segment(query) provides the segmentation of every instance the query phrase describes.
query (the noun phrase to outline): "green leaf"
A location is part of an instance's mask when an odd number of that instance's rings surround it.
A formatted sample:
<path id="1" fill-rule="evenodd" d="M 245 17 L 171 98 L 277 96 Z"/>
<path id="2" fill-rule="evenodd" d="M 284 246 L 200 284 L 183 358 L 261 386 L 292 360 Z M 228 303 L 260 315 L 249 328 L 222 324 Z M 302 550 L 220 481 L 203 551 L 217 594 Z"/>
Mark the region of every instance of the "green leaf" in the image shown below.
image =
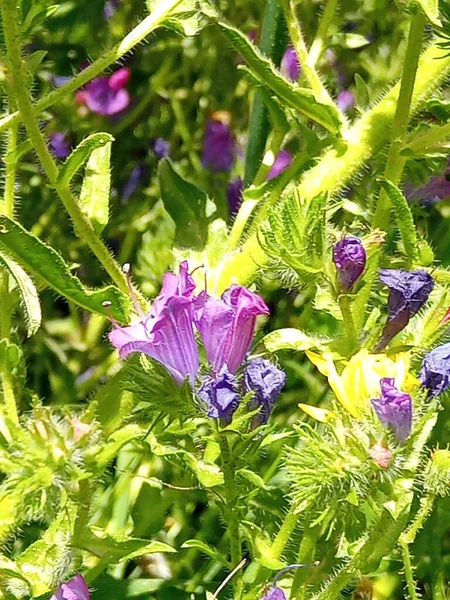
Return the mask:
<path id="1" fill-rule="evenodd" d="M 183 549 L 195 548 L 222 564 L 227 565 L 227 562 L 223 555 L 215 549 L 200 540 L 194 539 L 190 539 L 183 543 L 181 547 Z"/>
<path id="2" fill-rule="evenodd" d="M 378 247 L 374 252 L 370 253 L 368 257 L 366 269 L 364 276 L 364 282 L 357 294 L 352 305 L 352 312 L 355 324 L 356 330 L 360 331 L 364 324 L 372 289 L 375 283 L 378 279 L 380 256 L 380 251 Z"/>
<path id="3" fill-rule="evenodd" d="M 366 83 L 362 77 L 357 73 L 355 75 L 356 93 L 357 103 L 360 108 L 366 108 L 370 103 L 370 96 L 368 87 Z"/>
<path id="4" fill-rule="evenodd" d="M 109 215 L 109 203 L 111 180 L 110 172 L 111 142 L 107 142 L 103 145 L 93 149 L 86 165 L 85 174 L 79 200 L 82 212 L 86 215 L 92 224 L 96 232 L 100 234 L 108 223 Z"/>
<path id="5" fill-rule="evenodd" d="M 111 313 L 119 322 L 126 322 L 129 309 L 129 302 L 125 295 L 112 285 L 101 289 L 91 290 L 86 289 L 78 278 L 71 274 L 68 266 L 56 250 L 45 244 L 38 238 L 26 230 L 20 224 L 0 214 L 0 247 L 4 247 L 10 255 L 28 270 L 38 276 L 61 295 L 86 310 L 105 316 L 105 310 L 102 304 L 106 301 L 111 301 Z"/>
<path id="6" fill-rule="evenodd" d="M 4 160 L 5 164 L 10 165 L 16 164 L 22 157 L 33 149 L 33 145 L 31 141 L 27 140 L 19 144 L 14 150 L 7 153 L 3 160 Z"/>
<path id="7" fill-rule="evenodd" d="M 207 195 L 193 184 L 183 179 L 177 172 L 169 159 L 165 158 L 159 162 L 158 175 L 161 195 L 165 208 L 176 225 L 175 244 L 181 247 L 202 250 L 206 244 L 208 231 L 206 213 Z"/>
<path id="8" fill-rule="evenodd" d="M 322 194 L 312 199 L 308 207 L 307 211 L 303 237 L 304 241 L 302 250 L 305 250 L 306 255 L 315 258 L 322 258 L 326 244 L 326 233 L 327 211 L 328 198 L 326 194 Z M 310 259 L 309 264 L 314 263 Z"/>
<path id="9" fill-rule="evenodd" d="M 186 452 L 183 457 L 197 476 L 199 483 L 206 488 L 210 488 L 223 485 L 224 481 L 223 474 L 220 469 L 216 464 L 200 460 L 190 453 Z"/>
<path id="10" fill-rule="evenodd" d="M 322 342 L 309 336 L 299 329 L 291 328 L 286 328 L 271 332 L 262 338 L 261 342 L 269 352 L 276 352 L 282 350 L 293 350 L 303 352 L 312 348 L 319 348 L 323 345 Z"/>
<path id="11" fill-rule="evenodd" d="M 200 8 L 206 16 L 219 27 L 233 47 L 240 53 L 253 73 L 263 85 L 269 88 L 281 99 L 291 107 L 320 124 L 332 133 L 340 134 L 342 119 L 338 110 L 335 106 L 318 102 L 313 92 L 307 89 L 296 87 L 283 78 L 271 62 L 261 54 L 244 33 L 220 17 L 216 10 L 203 1 Z"/>
<path id="12" fill-rule="evenodd" d="M 44 20 L 52 16 L 56 11 L 59 7 L 59 5 L 50 5 L 41 10 L 41 5 L 38 3 L 30 9 L 22 26 L 23 36 L 24 38 L 27 37 L 34 27 L 36 27 L 45 21 Z"/>
<path id="13" fill-rule="evenodd" d="M 418 5 L 422 10 L 432 24 L 436 26 L 441 26 L 441 21 L 439 17 L 439 0 L 414 0 L 410 5 Z"/>
<path id="14" fill-rule="evenodd" d="M 26 67 L 29 72 L 33 74 L 38 68 L 44 59 L 48 52 L 45 50 L 38 50 L 33 53 L 26 58 Z"/>
<path id="15" fill-rule="evenodd" d="M 28 338 L 36 333 L 40 326 L 41 322 L 41 310 L 38 293 L 32 280 L 26 272 L 10 257 L 7 254 L 0 251 L 0 264 L 5 267 L 15 281 L 20 293 L 22 309 L 24 313 Z"/>
<path id="16" fill-rule="evenodd" d="M 5 339 L 0 340 L 0 366 L 5 365 L 7 369 L 11 372 L 19 365 L 22 357 L 22 352 L 19 346 L 10 342 L 8 339 L 4 338 Z"/>
<path id="17" fill-rule="evenodd" d="M 410 264 L 416 262 L 418 257 L 418 241 L 417 234 L 411 210 L 407 201 L 400 189 L 389 181 L 383 180 L 381 184 L 391 200 L 398 227 L 404 248 L 405 254 L 408 258 Z"/>
<path id="18" fill-rule="evenodd" d="M 69 184 L 75 174 L 89 158 L 93 151 L 106 145 L 111 144 L 114 140 L 113 136 L 108 133 L 101 132 L 99 133 L 95 133 L 82 140 L 79 145 L 75 148 L 63 164 L 58 177 L 58 184 L 65 185 Z"/>

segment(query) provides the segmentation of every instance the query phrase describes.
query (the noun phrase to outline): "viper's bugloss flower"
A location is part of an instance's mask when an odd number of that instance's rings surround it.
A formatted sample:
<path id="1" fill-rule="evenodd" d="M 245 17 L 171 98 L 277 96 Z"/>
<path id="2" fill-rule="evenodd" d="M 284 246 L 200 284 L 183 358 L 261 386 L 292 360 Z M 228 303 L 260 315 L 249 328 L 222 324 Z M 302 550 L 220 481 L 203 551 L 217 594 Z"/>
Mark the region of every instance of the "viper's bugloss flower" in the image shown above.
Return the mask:
<path id="1" fill-rule="evenodd" d="M 122 190 L 121 195 L 122 204 L 126 204 L 129 199 L 135 192 L 139 186 L 144 177 L 146 173 L 145 165 L 141 164 L 137 164 L 133 169 L 128 179 L 125 183 Z"/>
<path id="2" fill-rule="evenodd" d="M 180 263 L 179 276 L 166 272 L 161 293 L 156 299 L 149 313 L 144 315 L 135 301 L 136 308 L 141 318 L 139 323 L 126 327 L 121 327 L 113 320 L 114 329 L 109 335 L 109 340 L 119 351 L 120 357 L 123 358 L 134 352 L 141 352 L 148 355 L 163 364 L 180 386 L 188 376 L 193 386 L 199 366 L 199 355 L 193 327 L 193 292 L 196 286 L 188 270 L 187 261 Z"/>
<path id="3" fill-rule="evenodd" d="M 244 388 L 246 392 L 254 392 L 254 395 L 250 402 L 249 406 L 251 410 L 261 407 L 260 411 L 256 416 L 252 424 L 253 428 L 265 424 L 268 420 L 273 407 L 285 383 L 286 377 L 285 373 L 270 361 L 263 358 L 255 358 L 247 362 L 244 372 Z"/>
<path id="4" fill-rule="evenodd" d="M 427 300 L 434 286 L 434 281 L 430 274 L 423 270 L 408 271 L 403 269 L 380 269 L 380 281 L 390 289 L 388 303 L 389 313 L 388 320 L 383 332 L 382 337 L 377 347 L 377 351 L 382 350 L 392 339 L 396 335 L 405 328 L 409 321 L 420 309 Z"/>
<path id="5" fill-rule="evenodd" d="M 298 81 L 300 75 L 301 69 L 300 62 L 296 53 L 293 47 L 289 46 L 283 55 L 280 66 L 280 70 L 282 75 L 287 79 L 294 82 Z"/>
<path id="6" fill-rule="evenodd" d="M 267 182 L 268 181 L 278 176 L 290 166 L 292 162 L 292 156 L 289 151 L 284 149 L 280 151 L 277 155 L 271 168 L 266 177 Z"/>
<path id="7" fill-rule="evenodd" d="M 409 392 L 419 383 L 410 373 L 410 355 L 407 351 L 389 357 L 384 354 L 370 354 L 367 349 L 362 349 L 346 363 L 340 376 L 338 373 L 331 354 L 327 352 L 320 354 L 309 351 L 305 353 L 321 373 L 325 375 L 336 397 L 345 410 L 358 419 L 369 405 L 369 400 L 379 393 L 380 380 L 384 378 L 393 377 L 399 387 Z"/>
<path id="8" fill-rule="evenodd" d="M 437 396 L 446 390 L 450 385 L 450 342 L 437 347 L 425 355 L 420 372 L 419 378 L 423 386 L 428 390 L 431 397 Z"/>
<path id="9" fill-rule="evenodd" d="M 232 416 L 238 407 L 241 397 L 238 388 L 238 383 L 236 377 L 228 371 L 225 364 L 216 377 L 205 377 L 201 386 L 197 394 L 206 406 L 208 416 L 214 418 L 219 418 L 224 426 L 231 422 Z"/>
<path id="10" fill-rule="evenodd" d="M 344 90 L 338 94 L 337 98 L 336 103 L 340 111 L 345 113 L 353 108 L 355 104 L 355 98 L 352 92 L 348 91 L 349 90 Z"/>
<path id="11" fill-rule="evenodd" d="M 83 577 L 81 574 L 78 574 L 66 583 L 61 583 L 56 591 L 49 600 L 90 600 L 90 595 L 89 590 Z"/>
<path id="12" fill-rule="evenodd" d="M 215 299 L 202 292 L 195 301 L 194 319 L 204 345 L 209 363 L 211 364 L 215 373 L 219 373 L 225 364 L 231 373 L 235 373 L 238 368 L 242 363 L 250 347 L 254 335 L 257 315 L 269 314 L 269 310 L 260 296 L 243 287 L 234 284 L 222 294 L 221 299 Z"/>
<path id="13" fill-rule="evenodd" d="M 228 123 L 217 118 L 213 118 L 208 121 L 206 126 L 202 158 L 202 166 L 216 172 L 225 171 L 230 171 L 234 161 L 236 153 L 236 141 Z"/>
<path id="14" fill-rule="evenodd" d="M 237 177 L 228 184 L 226 193 L 227 197 L 227 201 L 229 208 L 230 215 L 236 215 L 242 203 L 243 193 L 243 182 L 241 177 Z"/>
<path id="15" fill-rule="evenodd" d="M 49 145 L 51 153 L 57 158 L 64 159 L 68 157 L 71 151 L 71 144 L 67 137 L 67 132 L 54 132 L 49 135 Z"/>
<path id="16" fill-rule="evenodd" d="M 86 104 L 91 111 L 104 116 L 109 116 L 117 114 L 126 109 L 130 103 L 130 96 L 126 88 L 131 76 L 131 70 L 123 66 L 109 77 L 99 77 L 92 80 L 81 90 L 76 95 L 76 102 Z"/>
<path id="17" fill-rule="evenodd" d="M 163 138 L 156 138 L 153 143 L 153 150 L 157 157 L 160 159 L 167 157 L 170 153 L 170 143 L 166 140 Z"/>
<path id="18" fill-rule="evenodd" d="M 395 436 L 399 443 L 403 443 L 411 433 L 413 408 L 411 396 L 409 394 L 402 392 L 396 387 L 394 378 L 382 378 L 380 382 L 381 392 L 381 396 L 377 398 L 373 398 L 371 401 L 376 414 L 381 423 L 387 428 L 392 428 Z"/>
<path id="19" fill-rule="evenodd" d="M 333 248 L 333 261 L 338 272 L 341 289 L 345 292 L 349 291 L 362 275 L 366 265 L 366 251 L 360 239 L 352 236 L 347 236 L 335 244 Z"/>
<path id="20" fill-rule="evenodd" d="M 259 600 L 287 600 L 284 592 L 281 588 L 275 587 L 273 587 L 265 593 L 263 597 Z"/>

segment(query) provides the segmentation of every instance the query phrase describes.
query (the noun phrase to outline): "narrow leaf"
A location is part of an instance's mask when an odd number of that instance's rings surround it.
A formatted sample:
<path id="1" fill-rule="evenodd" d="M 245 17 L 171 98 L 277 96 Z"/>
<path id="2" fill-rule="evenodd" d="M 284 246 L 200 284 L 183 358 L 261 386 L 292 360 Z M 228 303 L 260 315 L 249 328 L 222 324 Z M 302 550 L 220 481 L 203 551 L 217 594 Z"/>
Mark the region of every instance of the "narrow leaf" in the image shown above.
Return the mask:
<path id="1" fill-rule="evenodd" d="M 14 164 L 18 162 L 22 156 L 29 152 L 33 149 L 32 141 L 28 140 L 21 143 L 13 150 L 7 153 L 3 160 L 4 160 L 5 164 L 10 165 Z"/>
<path id="2" fill-rule="evenodd" d="M 317 348 L 322 346 L 324 343 L 309 336 L 299 329 L 291 328 L 285 328 L 267 334 L 261 341 L 267 351 L 272 352 L 283 350 L 305 351 L 313 348 Z"/>
<path id="3" fill-rule="evenodd" d="M 82 212 L 88 217 L 97 233 L 100 234 L 108 222 L 109 214 L 109 202 L 111 179 L 110 172 L 111 142 L 108 142 L 101 146 L 93 149 L 86 166 L 85 174 L 79 200 Z"/>
<path id="4" fill-rule="evenodd" d="M 64 261 L 58 252 L 24 229 L 21 225 L 5 216 L 0 214 L 0 247 L 4 247 L 11 256 L 30 272 L 38 276 L 62 296 L 73 302 L 86 310 L 106 316 L 105 310 L 102 304 L 106 301 L 111 301 L 111 311 L 115 318 L 121 322 L 126 322 L 129 308 L 129 302 L 125 295 L 112 285 L 101 289 L 91 290 L 86 289 L 78 278 L 71 274 L 69 267 Z"/>
<path id="5" fill-rule="evenodd" d="M 181 547 L 182 549 L 186 549 L 195 548 L 199 550 L 205 554 L 205 555 L 209 556 L 220 563 L 226 565 L 227 563 L 223 555 L 213 548 L 204 542 L 200 540 L 194 539 L 190 539 L 183 543 Z"/>
<path id="6" fill-rule="evenodd" d="M 92 152 L 96 149 L 111 143 L 114 141 L 113 136 L 107 133 L 102 132 L 100 133 L 95 133 L 82 140 L 78 146 L 71 153 L 62 166 L 58 179 L 58 184 L 67 185 L 72 179 L 75 174 L 89 158 Z"/>
<path id="7" fill-rule="evenodd" d="M 403 244 L 405 253 L 408 258 L 410 263 L 416 262 L 418 257 L 418 241 L 417 234 L 411 210 L 407 201 L 400 189 L 389 181 L 384 180 L 380 183 L 391 199 L 398 227 Z"/>

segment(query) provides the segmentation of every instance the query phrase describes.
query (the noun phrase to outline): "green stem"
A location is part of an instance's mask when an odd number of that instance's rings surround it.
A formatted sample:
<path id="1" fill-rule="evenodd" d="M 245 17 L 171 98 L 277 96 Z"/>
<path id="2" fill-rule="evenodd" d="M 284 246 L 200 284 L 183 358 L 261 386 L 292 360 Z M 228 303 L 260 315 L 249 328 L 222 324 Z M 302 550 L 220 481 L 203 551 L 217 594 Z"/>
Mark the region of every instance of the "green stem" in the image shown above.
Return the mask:
<path id="1" fill-rule="evenodd" d="M 95 61 L 88 67 L 79 73 L 66 84 L 37 101 L 32 110 L 33 117 L 37 117 L 44 111 L 59 101 L 66 96 L 72 94 L 91 80 L 96 77 L 126 54 L 146 38 L 152 31 L 158 27 L 183 0 L 165 0 L 165 2 L 160 2 L 155 10 L 140 23 L 119 43 L 101 57 Z M 20 110 L 6 116 L 0 120 L 0 132 L 9 127 L 14 123 L 18 124 L 23 119 Z"/>
<path id="2" fill-rule="evenodd" d="M 116 284 L 124 293 L 128 293 L 128 288 L 124 275 L 107 248 L 96 233 L 89 220 L 83 213 L 68 186 L 61 184 L 58 180 L 59 171 L 54 160 L 47 147 L 45 140 L 33 115 L 32 103 L 28 94 L 24 76 L 21 58 L 18 27 L 19 21 L 15 0 L 1 0 L 0 4 L 4 27 L 4 33 L 8 59 L 10 64 L 12 81 L 20 113 L 35 151 L 51 184 L 56 190 L 74 224 L 75 229 L 79 237 L 87 243 L 100 262 Z"/>
<path id="3" fill-rule="evenodd" d="M 286 516 L 280 529 L 271 547 L 270 552 L 271 558 L 279 559 L 284 551 L 284 550 L 294 531 L 297 526 L 300 515 L 300 512 L 295 511 L 294 507 L 292 507 Z"/>
<path id="4" fill-rule="evenodd" d="M 325 6 L 316 36 L 311 46 L 309 53 L 307 63 L 313 68 L 314 68 L 322 52 L 329 27 L 335 14 L 338 0 L 328 0 Z"/>
<path id="5" fill-rule="evenodd" d="M 297 558 L 297 563 L 311 563 L 314 558 L 314 553 L 320 530 L 319 526 L 310 527 L 310 521 L 307 517 L 304 524 L 304 531 Z M 304 596 L 306 584 L 309 573 L 306 569 L 298 569 L 294 576 L 291 588 L 291 599 L 302 600 Z"/>
<path id="6" fill-rule="evenodd" d="M 417 600 L 418 598 L 416 584 L 414 580 L 410 554 L 408 544 L 404 542 L 400 541 L 400 547 L 404 566 L 405 576 L 409 596 L 410 600 Z"/>
<path id="7" fill-rule="evenodd" d="M 401 538 L 401 543 L 408 544 L 413 543 L 418 532 L 423 526 L 426 520 L 429 516 L 433 508 L 435 499 L 434 495 L 430 494 L 422 498 L 420 502 L 420 507 L 413 521 L 402 535 Z"/>
<path id="8" fill-rule="evenodd" d="M 5 407 L 8 418 L 17 426 L 19 422 L 16 401 L 14 392 L 13 381 L 11 373 L 6 365 L 0 365 L 0 373 Z"/>
<path id="9" fill-rule="evenodd" d="M 350 302 L 350 298 L 347 294 L 342 294 L 338 296 L 338 301 L 342 315 L 343 319 L 343 324 L 345 332 L 349 347 L 353 350 L 358 344 L 358 338 L 353 317 L 351 310 Z"/>
<path id="10" fill-rule="evenodd" d="M 411 106 L 421 50 L 426 20 L 425 13 L 418 8 L 416 13 L 412 15 L 405 59 L 399 95 L 391 133 L 391 142 L 388 154 L 384 176 L 388 180 L 397 185 L 400 180 L 405 164 L 405 158 L 400 153 L 404 145 L 411 110 Z M 388 193 L 382 188 L 379 198 L 372 226 L 386 229 L 389 224 L 391 203 Z"/>

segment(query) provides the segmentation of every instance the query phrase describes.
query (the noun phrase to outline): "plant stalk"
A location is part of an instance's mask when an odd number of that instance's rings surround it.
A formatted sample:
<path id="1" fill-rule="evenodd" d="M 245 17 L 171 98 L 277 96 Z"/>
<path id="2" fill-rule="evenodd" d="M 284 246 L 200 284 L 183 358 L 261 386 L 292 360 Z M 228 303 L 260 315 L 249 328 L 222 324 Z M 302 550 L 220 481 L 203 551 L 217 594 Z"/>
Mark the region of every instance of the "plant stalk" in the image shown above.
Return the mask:
<path id="1" fill-rule="evenodd" d="M 412 564 L 411 563 L 411 556 L 410 556 L 408 544 L 400 540 L 399 543 L 401 551 L 404 566 L 405 576 L 409 596 L 410 600 L 418 600 L 417 589 L 415 581 L 414 581 Z"/>
<path id="2" fill-rule="evenodd" d="M 317 541 L 320 532 L 320 528 L 318 525 L 311 527 L 311 523 L 309 518 L 306 518 L 304 524 L 304 531 L 297 558 L 297 563 L 311 563 L 314 558 L 314 553 Z M 308 570 L 298 569 L 296 572 L 292 582 L 290 598 L 293 600 L 302 600 L 304 596 L 307 579 L 309 575 Z"/>
<path id="3" fill-rule="evenodd" d="M 318 28 L 317 34 L 311 46 L 307 61 L 310 66 L 314 68 L 322 53 L 329 26 L 330 26 L 336 11 L 338 0 L 327 0 Z"/>

